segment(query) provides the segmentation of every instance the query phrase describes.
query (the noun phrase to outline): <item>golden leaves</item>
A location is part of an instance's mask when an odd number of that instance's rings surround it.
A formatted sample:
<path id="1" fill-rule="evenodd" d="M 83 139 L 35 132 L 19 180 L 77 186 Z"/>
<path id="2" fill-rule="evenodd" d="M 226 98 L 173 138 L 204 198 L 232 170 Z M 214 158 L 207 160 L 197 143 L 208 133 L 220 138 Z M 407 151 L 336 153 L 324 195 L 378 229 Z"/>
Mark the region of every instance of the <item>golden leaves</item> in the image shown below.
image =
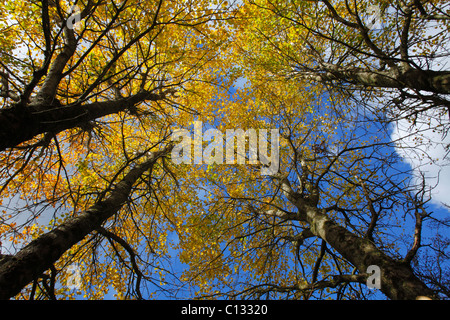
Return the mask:
<path id="1" fill-rule="evenodd" d="M 322 206 L 356 207 L 365 198 L 349 176 L 377 178 L 369 165 L 360 160 L 365 155 L 357 150 L 350 150 L 330 167 L 330 158 L 345 145 L 344 136 L 352 129 L 334 114 L 332 106 L 343 104 L 344 97 L 324 95 L 327 87 L 294 77 L 300 64 L 314 71 L 317 64 L 313 53 L 324 55 L 332 52 L 317 34 L 335 35 L 337 40 L 357 43 L 362 39 L 353 37 L 345 27 L 333 25 L 329 10 L 311 1 L 254 1 L 238 8 L 224 1 L 133 1 L 123 7 L 111 2 L 101 2 L 75 31 L 79 42 L 75 53 L 65 69 L 56 98 L 64 104 L 113 100 L 119 96 L 127 97 L 143 90 L 159 93 L 171 88 L 178 92 L 162 101 L 142 103 L 127 111 L 105 117 L 63 132 L 38 137 L 17 149 L 2 154 L 0 158 L 3 199 L 19 196 L 38 212 L 53 217 L 48 227 L 37 221 L 39 214 L 22 226 L 10 221 L 14 217 L 3 211 L 0 235 L 20 243 L 77 214 L 108 194 L 128 169 L 143 161 L 145 152 L 168 139 L 174 128 L 191 128 L 194 121 L 200 121 L 223 132 L 227 129 L 278 129 L 282 130 L 280 157 L 283 168 L 300 191 L 301 160 L 306 160 L 315 179 L 323 173 L 344 171 L 344 176 L 335 175 L 321 186 Z M 307 226 L 300 221 L 279 221 L 276 216 L 264 215 L 267 210 L 282 209 L 288 212 L 296 210 L 281 194 L 277 185 L 268 177 L 261 177 L 258 164 L 176 165 L 166 158 L 140 179 L 122 210 L 103 226 L 129 245 L 137 257 L 136 264 L 152 292 L 151 281 L 165 287 L 172 275 L 164 262 L 182 262 L 183 270 L 175 275 L 203 295 L 216 294 L 219 289 L 240 289 L 234 281 L 239 278 L 242 283 L 256 284 L 269 280 L 282 286 L 305 282 L 298 271 L 303 265 L 314 266 L 316 251 L 305 249 L 302 253 L 301 267 L 292 238 Z M 131 298 L 139 274 L 134 268 L 130 251 L 118 242 L 93 230 L 92 234 L 67 252 L 56 265 L 58 280 L 62 285 L 70 276 L 66 268 L 75 262 L 82 275 L 82 287 L 76 292 L 63 287 L 57 292 L 64 297 L 75 298 L 79 294 L 86 298 L 99 299 L 114 291 L 119 298 Z M 0 13 L 9 14 L 16 23 L 7 27 L 3 16 L 0 25 L 5 37 L 0 40 L 2 62 L 17 72 L 16 87 L 20 87 L 43 62 L 45 39 L 39 24 L 27 25 L 27 21 L 40 19 L 40 8 L 30 3 L 5 1 Z M 54 60 L 64 44 L 59 24 L 68 13 L 68 7 L 60 13 L 53 7 L 49 10 Z M 30 52 L 21 64 L 4 53 L 15 48 L 20 38 Z M 312 146 L 325 138 L 332 155 L 316 155 Z M 345 19 L 353 19 L 345 6 L 337 6 L 336 14 Z M 333 55 L 340 56 L 347 52 L 346 47 L 334 46 Z M 332 268 L 325 260 L 320 270 L 326 274 Z M 386 31 L 377 41 L 383 41 L 393 36 Z M 417 43 L 418 49 L 427 52 L 431 47 Z M 341 113 L 350 115 L 350 106 Z M 315 33 L 307 29 L 318 28 Z"/>

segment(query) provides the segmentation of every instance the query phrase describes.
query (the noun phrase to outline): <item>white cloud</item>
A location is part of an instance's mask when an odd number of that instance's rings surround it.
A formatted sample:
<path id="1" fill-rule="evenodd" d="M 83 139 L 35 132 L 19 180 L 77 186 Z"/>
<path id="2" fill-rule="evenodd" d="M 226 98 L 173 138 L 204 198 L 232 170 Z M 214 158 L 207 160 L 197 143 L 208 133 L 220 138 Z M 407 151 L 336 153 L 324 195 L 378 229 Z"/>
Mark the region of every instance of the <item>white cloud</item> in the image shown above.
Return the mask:
<path id="1" fill-rule="evenodd" d="M 446 123 L 448 120 L 448 115 L 437 115 L 436 112 L 430 113 L 423 115 L 421 119 L 414 126 L 406 120 L 398 121 L 395 126 L 391 137 L 393 141 L 398 141 L 396 151 L 414 170 L 415 175 L 421 179 L 421 174 L 425 175 L 425 181 L 428 186 L 432 188 L 431 194 L 433 203 L 440 205 L 444 203 L 450 204 L 450 160 L 448 155 L 450 143 L 450 135 L 445 135 L 440 129 L 439 123 Z"/>

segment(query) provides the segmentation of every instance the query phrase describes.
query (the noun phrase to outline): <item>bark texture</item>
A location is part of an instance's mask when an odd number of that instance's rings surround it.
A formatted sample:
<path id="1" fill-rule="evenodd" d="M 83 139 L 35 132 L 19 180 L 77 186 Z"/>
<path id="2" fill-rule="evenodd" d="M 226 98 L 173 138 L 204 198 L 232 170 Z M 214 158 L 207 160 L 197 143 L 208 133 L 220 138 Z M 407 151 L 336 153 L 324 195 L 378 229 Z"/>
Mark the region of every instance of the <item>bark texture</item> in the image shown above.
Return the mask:
<path id="1" fill-rule="evenodd" d="M 64 130 L 80 126 L 94 120 L 102 117 L 131 109 L 141 102 L 146 101 L 158 101 L 165 98 L 165 93 L 154 93 L 145 91 L 126 98 L 110 101 L 105 101 L 86 104 L 77 104 L 66 106 L 57 105 L 33 106 L 22 107 L 18 105 L 0 110 L 0 151 L 14 147 L 39 135 L 50 132 L 55 134 Z"/>
<path id="2" fill-rule="evenodd" d="M 432 290 L 425 285 L 414 273 L 409 263 L 404 260 L 395 260 L 377 248 L 377 246 L 368 238 L 361 237 L 349 231 L 332 220 L 323 209 L 318 208 L 319 197 L 317 188 L 315 188 L 316 192 L 314 197 L 305 198 L 300 194 L 293 190 L 286 176 L 281 174 L 274 177 L 280 181 L 280 186 L 281 190 L 288 200 L 298 208 L 298 214 L 296 219 L 306 222 L 310 225 L 310 231 L 316 236 L 324 240 L 348 261 L 357 268 L 360 274 L 366 274 L 369 266 L 374 265 L 379 267 L 381 272 L 381 286 L 380 290 L 389 298 L 395 300 L 414 300 L 422 296 L 426 296 L 432 298 L 437 298 Z"/>
<path id="3" fill-rule="evenodd" d="M 367 268 L 371 265 L 375 265 L 379 267 L 381 271 L 381 290 L 388 298 L 396 300 L 400 299 L 413 300 L 420 296 L 434 297 L 434 292 L 430 289 L 419 279 L 415 275 L 409 264 L 402 261 L 393 259 L 378 249 L 370 240 L 362 238 L 350 232 L 345 228 L 339 225 L 332 220 L 325 214 L 315 207 L 303 206 L 307 219 L 311 226 L 311 231 L 317 236 L 323 239 L 346 259 L 354 265 L 360 273 L 367 273 Z"/>
<path id="4" fill-rule="evenodd" d="M 8 299 L 14 297 L 29 283 L 40 276 L 45 271 L 51 267 L 62 255 L 66 251 L 96 229 L 109 218 L 116 214 L 127 200 L 133 185 L 141 175 L 152 167 L 159 157 L 163 156 L 169 152 L 170 146 L 160 151 L 151 154 L 146 161 L 130 170 L 122 180 L 116 184 L 113 190 L 107 198 L 95 204 L 87 210 L 75 217 L 71 218 L 53 230 L 43 235 L 31 242 L 15 255 L 7 258 L 0 266 L 0 299 Z"/>
<path id="5" fill-rule="evenodd" d="M 304 73 L 305 77 L 317 81 L 342 81 L 358 85 L 379 88 L 390 88 L 401 89 L 408 88 L 421 91 L 425 91 L 442 94 L 450 94 L 450 72 L 446 71 L 416 70 L 412 68 L 400 73 L 391 71 L 371 71 L 354 68 L 343 69 L 337 68 L 331 68 L 322 73 Z"/>

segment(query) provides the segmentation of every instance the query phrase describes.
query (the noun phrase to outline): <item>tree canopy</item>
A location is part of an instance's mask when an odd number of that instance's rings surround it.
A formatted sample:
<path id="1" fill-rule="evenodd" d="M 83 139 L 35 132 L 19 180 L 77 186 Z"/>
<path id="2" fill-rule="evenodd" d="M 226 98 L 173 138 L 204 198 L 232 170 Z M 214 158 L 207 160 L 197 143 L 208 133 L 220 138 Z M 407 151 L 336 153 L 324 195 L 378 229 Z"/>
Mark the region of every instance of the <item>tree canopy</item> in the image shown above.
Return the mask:
<path id="1" fill-rule="evenodd" d="M 44 0 L 21 3 L 4 0 L 0 6 L 0 103 L 0 206 L 0 299 L 156 299 L 160 298 L 241 299 L 416 299 L 423 296 L 433 299 L 449 298 L 448 203 L 437 203 L 424 166 L 412 167 L 405 157 L 413 154 L 446 171 L 447 153 L 434 158 L 428 137 L 435 132 L 448 152 L 450 73 L 447 68 L 450 8 L 446 1 L 349 1 L 337 0 L 279 1 L 259 0 L 249 1 L 161 0 L 83 1 Z M 394 131 L 406 123 L 409 131 L 395 136 Z"/>

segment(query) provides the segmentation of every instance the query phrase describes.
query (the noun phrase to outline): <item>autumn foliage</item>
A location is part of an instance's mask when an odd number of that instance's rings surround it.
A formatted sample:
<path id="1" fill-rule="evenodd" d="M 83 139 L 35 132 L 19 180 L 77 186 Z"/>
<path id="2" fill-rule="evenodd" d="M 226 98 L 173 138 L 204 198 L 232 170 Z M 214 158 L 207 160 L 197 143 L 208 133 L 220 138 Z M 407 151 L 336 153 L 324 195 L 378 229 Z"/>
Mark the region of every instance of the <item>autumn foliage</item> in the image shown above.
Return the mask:
<path id="1" fill-rule="evenodd" d="M 435 265 L 447 248 L 445 217 L 433 213 L 429 185 L 414 176 L 417 170 L 405 165 L 396 149 L 403 141 L 391 141 L 392 125 L 407 118 L 412 126 L 432 112 L 448 116 L 449 73 L 441 65 L 448 39 L 449 8 L 445 1 L 371 1 L 383 14 L 377 31 L 364 18 L 370 1 L 209 1 L 202 0 L 116 1 L 3 1 L 0 5 L 0 103 L 0 204 L 2 208 L 0 222 L 0 297 L 22 299 L 88 299 L 229 298 L 252 299 L 368 299 L 383 296 L 394 299 L 414 299 L 418 296 L 449 297 L 446 262 Z M 172 161 L 173 133 L 177 128 L 192 132 L 196 121 L 225 133 L 227 129 L 280 130 L 280 166 L 278 174 L 261 176 L 261 162 L 252 163 L 247 152 L 245 163 L 177 164 Z M 367 289 L 368 266 L 377 264 L 382 271 L 380 291 Z M 426 129 L 447 133 L 448 119 Z M 432 261 L 433 268 L 424 267 L 423 261 Z M 203 148 L 212 141 L 203 140 Z M 421 147 L 420 133 L 416 147 Z"/>

